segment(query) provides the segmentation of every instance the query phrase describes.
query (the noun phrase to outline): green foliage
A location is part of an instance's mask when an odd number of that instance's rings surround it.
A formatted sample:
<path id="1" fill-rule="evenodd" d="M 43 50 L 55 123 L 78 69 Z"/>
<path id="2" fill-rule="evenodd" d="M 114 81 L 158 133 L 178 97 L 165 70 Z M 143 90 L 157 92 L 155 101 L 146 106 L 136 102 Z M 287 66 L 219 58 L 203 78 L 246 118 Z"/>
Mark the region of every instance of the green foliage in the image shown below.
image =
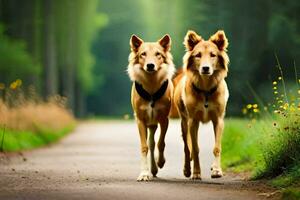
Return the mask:
<path id="1" fill-rule="evenodd" d="M 260 164 L 259 161 L 261 158 L 260 143 L 262 135 L 257 131 L 255 131 L 250 127 L 253 125 L 246 120 L 238 119 L 227 119 L 225 123 L 225 127 L 223 136 L 222 141 L 222 166 L 227 169 L 230 169 L 236 171 L 251 171 L 254 165 L 256 166 Z"/>
<path id="2" fill-rule="evenodd" d="M 65 128 L 59 131 L 46 130 L 35 133 L 30 131 L 17 131 L 7 130 L 4 132 L 1 130 L 1 141 L 2 139 L 3 133 L 4 133 L 3 148 L 4 152 L 18 151 L 36 148 L 48 144 L 53 143 L 72 131 L 74 129 L 74 125 Z"/>
<path id="3" fill-rule="evenodd" d="M 297 163 L 295 164 L 284 172 L 283 174 L 277 177 L 271 181 L 272 185 L 273 185 L 280 188 L 285 187 L 291 186 L 292 185 L 298 182 L 299 187 L 300 185 L 299 186 L 300 174 L 300 163 Z"/>
<path id="4" fill-rule="evenodd" d="M 300 198 L 300 192 L 299 188 L 287 188 L 289 189 L 285 189 L 283 192 L 282 196 L 282 200 L 299 200 Z"/>
<path id="5" fill-rule="evenodd" d="M 272 138 L 270 138 L 265 142 L 262 150 L 264 159 L 264 167 L 258 171 L 257 170 L 256 178 L 272 178 L 280 175 L 293 169 L 298 169 L 293 167 L 297 166 L 300 162 L 300 111 L 297 110 L 292 112 L 286 112 L 281 116 L 277 117 L 276 124 L 277 128 L 272 130 Z"/>
<path id="6" fill-rule="evenodd" d="M 241 120 L 233 119 L 226 120 L 224 134 L 222 141 L 222 166 L 227 170 L 232 170 L 236 172 L 247 171 L 252 173 L 252 179 L 258 179 L 265 178 L 270 179 L 269 183 L 273 186 L 282 189 L 282 199 L 299 199 L 300 189 L 300 164 L 299 149 L 300 147 L 299 114 L 297 120 L 288 118 L 276 120 L 276 124 L 274 127 L 274 120 L 267 119 L 263 119 L 254 122 L 250 122 L 247 120 Z M 289 130 L 285 128 L 289 126 Z"/>
<path id="7" fill-rule="evenodd" d="M 5 29 L 3 25 L 4 24 L 0 24 L 0 78 L 0 82 L 10 83 L 17 78 L 20 78 L 32 76 L 37 76 L 40 71 L 40 66 L 36 63 L 35 63 L 30 55 L 27 51 L 25 43 L 23 40 L 14 40 L 4 34 Z"/>

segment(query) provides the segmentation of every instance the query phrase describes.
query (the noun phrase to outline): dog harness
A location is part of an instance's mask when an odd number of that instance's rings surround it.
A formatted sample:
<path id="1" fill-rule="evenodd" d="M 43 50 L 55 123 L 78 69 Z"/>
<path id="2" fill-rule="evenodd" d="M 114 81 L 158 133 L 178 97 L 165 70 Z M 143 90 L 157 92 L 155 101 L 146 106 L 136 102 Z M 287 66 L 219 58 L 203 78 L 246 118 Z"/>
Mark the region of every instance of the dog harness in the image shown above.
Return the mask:
<path id="1" fill-rule="evenodd" d="M 212 88 L 211 90 L 207 91 L 199 89 L 193 82 L 192 85 L 192 86 L 195 91 L 199 94 L 203 93 L 201 94 L 203 94 L 205 98 L 204 107 L 207 108 L 208 108 L 208 101 L 209 97 L 211 97 L 217 89 L 218 87 L 218 85 Z"/>
<path id="2" fill-rule="evenodd" d="M 152 108 L 155 106 L 155 102 L 161 98 L 165 93 L 168 86 L 168 80 L 164 81 L 161 87 L 153 94 L 152 95 L 147 92 L 143 87 L 142 84 L 141 84 L 136 81 L 135 82 L 135 88 L 137 92 L 144 100 L 149 101 Z"/>

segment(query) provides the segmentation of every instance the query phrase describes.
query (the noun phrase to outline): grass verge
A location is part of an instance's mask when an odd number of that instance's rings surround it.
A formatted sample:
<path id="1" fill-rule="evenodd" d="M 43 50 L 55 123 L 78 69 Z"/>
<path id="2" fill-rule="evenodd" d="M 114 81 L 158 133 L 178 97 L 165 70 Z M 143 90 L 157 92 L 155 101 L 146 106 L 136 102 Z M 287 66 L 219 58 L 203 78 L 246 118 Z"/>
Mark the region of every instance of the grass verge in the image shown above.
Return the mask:
<path id="1" fill-rule="evenodd" d="M 46 101 L 37 96 L 32 88 L 27 94 L 21 89 L 22 81 L 18 79 L 11 84 L 9 88 L 2 88 L 2 97 L 0 92 L 0 152 L 19 151 L 39 147 L 56 141 L 68 133 L 72 131 L 75 126 L 76 122 L 72 113 L 67 107 L 66 98 L 57 95 L 49 97 Z"/>
<path id="2" fill-rule="evenodd" d="M 43 146 L 57 141 L 64 136 L 69 133 L 74 129 L 75 125 L 74 123 L 74 125 L 70 125 L 58 131 L 53 131 L 47 130 L 41 131 L 36 133 L 31 131 L 17 131 L 7 130 L 4 132 L 1 135 L 4 133 L 2 151 L 7 152 L 26 150 L 27 150 Z"/>
<path id="3" fill-rule="evenodd" d="M 293 113 L 293 116 L 288 116 L 285 112 L 284 116 L 271 119 L 263 119 L 253 122 L 248 120 L 236 119 L 227 119 L 222 144 L 222 165 L 224 169 L 236 172 L 251 172 L 251 179 L 267 179 L 269 184 L 281 190 L 282 190 L 282 199 L 300 199 L 300 131 L 298 122 L 300 123 L 298 113 Z"/>

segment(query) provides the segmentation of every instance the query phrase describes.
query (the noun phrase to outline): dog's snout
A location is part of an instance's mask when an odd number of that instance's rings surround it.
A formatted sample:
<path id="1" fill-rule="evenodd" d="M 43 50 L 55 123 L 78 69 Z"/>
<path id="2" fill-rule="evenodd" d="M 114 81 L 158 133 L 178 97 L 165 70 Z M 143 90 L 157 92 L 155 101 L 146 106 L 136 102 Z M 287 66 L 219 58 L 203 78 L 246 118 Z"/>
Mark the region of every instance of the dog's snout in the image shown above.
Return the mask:
<path id="1" fill-rule="evenodd" d="M 209 67 L 207 66 L 203 66 L 202 69 L 204 72 L 208 72 L 209 71 Z"/>
<path id="2" fill-rule="evenodd" d="M 153 71 L 155 67 L 156 66 L 152 63 L 148 63 L 147 66 L 147 70 L 149 71 Z"/>

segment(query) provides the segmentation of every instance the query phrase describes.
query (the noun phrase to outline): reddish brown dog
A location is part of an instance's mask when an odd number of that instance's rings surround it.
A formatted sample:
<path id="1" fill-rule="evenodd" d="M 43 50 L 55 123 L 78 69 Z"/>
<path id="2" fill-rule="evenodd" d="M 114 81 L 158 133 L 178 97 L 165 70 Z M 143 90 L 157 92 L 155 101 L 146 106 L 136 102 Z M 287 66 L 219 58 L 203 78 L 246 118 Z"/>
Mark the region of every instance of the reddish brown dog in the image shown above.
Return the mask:
<path id="1" fill-rule="evenodd" d="M 171 79 L 175 70 L 172 56 L 170 52 L 171 42 L 169 35 L 166 35 L 156 42 L 146 42 L 134 35 L 130 39 L 131 52 L 129 56 L 128 74 L 133 83 L 131 93 L 131 101 L 138 127 L 141 145 L 141 172 L 137 179 L 139 181 L 146 181 L 150 180 L 150 172 L 155 177 L 158 171 L 157 166 L 161 168 L 164 166 L 165 160 L 164 155 L 165 141 L 165 137 L 168 127 L 169 122 L 168 117 L 170 111 L 172 95 L 173 95 L 173 85 Z M 154 157 L 155 141 L 153 137 L 159 123 L 161 131 L 157 146 L 159 154 L 157 158 Z M 148 159 L 147 161 L 148 148 L 150 151 L 150 170 L 149 172 Z M 147 130 L 149 130 L 149 134 L 148 145 L 147 143 Z"/>
<path id="2" fill-rule="evenodd" d="M 186 53 L 183 59 L 184 64 L 182 72 L 178 74 L 174 81 L 175 86 L 174 103 L 178 111 L 181 118 L 181 125 L 184 144 L 185 160 L 183 173 L 186 177 L 190 177 L 191 171 L 190 163 L 193 159 L 193 170 L 192 179 L 201 179 L 201 173 L 199 161 L 198 132 L 199 122 L 205 123 L 212 121 L 214 129 L 215 139 L 215 145 L 213 151 L 215 159 L 212 165 L 211 178 L 223 177 L 221 166 L 221 138 L 224 126 L 224 119 L 226 106 L 229 94 L 225 80 L 224 80 L 227 75 L 229 59 L 226 52 L 228 44 L 224 31 L 219 31 L 213 35 L 206 41 L 194 31 L 188 31 L 184 40 L 184 44 L 186 48 Z"/>

